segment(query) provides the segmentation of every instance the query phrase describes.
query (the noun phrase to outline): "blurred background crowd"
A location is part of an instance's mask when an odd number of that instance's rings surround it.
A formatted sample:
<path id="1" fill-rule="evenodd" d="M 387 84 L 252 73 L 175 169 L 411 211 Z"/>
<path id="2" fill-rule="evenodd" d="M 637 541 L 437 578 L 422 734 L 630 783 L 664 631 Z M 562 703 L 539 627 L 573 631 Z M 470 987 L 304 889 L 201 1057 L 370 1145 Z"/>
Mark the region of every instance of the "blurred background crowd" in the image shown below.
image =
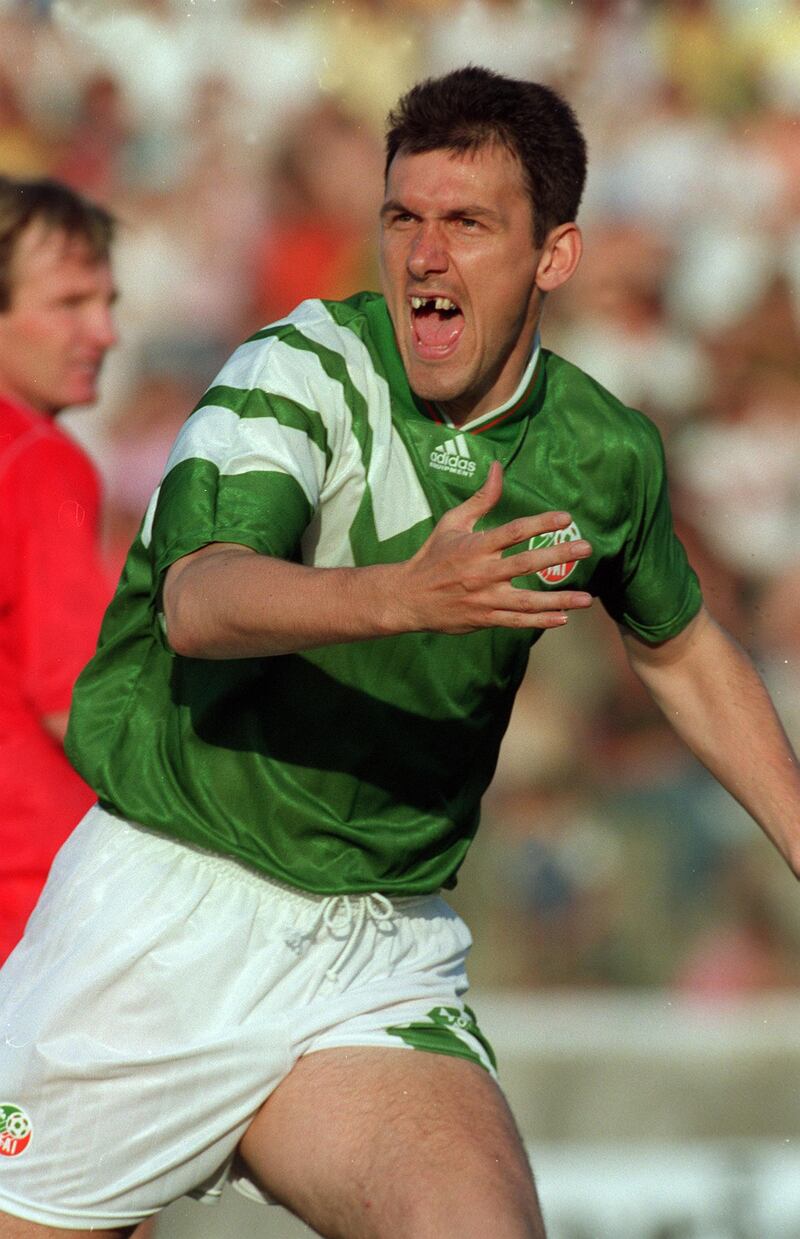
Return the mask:
<path id="1" fill-rule="evenodd" d="M 543 341 L 656 420 L 665 438 L 677 523 L 712 610 L 754 654 L 796 745 L 800 733 L 800 2 L 738 0 L 170 0 L 0 0 L 0 173 L 55 176 L 111 208 L 122 222 L 116 254 L 121 342 L 107 365 L 100 409 L 66 419 L 100 466 L 105 488 L 105 545 L 110 570 L 117 574 L 176 431 L 232 347 L 306 296 L 340 296 L 377 284 L 375 222 L 382 181 L 382 127 L 387 109 L 414 80 L 470 62 L 546 82 L 564 92 L 583 122 L 590 148 L 590 176 L 581 218 L 588 246 L 579 275 L 547 308 Z M 613 627 L 598 608 L 537 645 L 456 901 L 478 932 L 471 977 L 480 984 L 528 987 L 666 987 L 707 998 L 800 985 L 800 910 L 795 881 L 743 813 L 684 751 L 627 670 Z"/>

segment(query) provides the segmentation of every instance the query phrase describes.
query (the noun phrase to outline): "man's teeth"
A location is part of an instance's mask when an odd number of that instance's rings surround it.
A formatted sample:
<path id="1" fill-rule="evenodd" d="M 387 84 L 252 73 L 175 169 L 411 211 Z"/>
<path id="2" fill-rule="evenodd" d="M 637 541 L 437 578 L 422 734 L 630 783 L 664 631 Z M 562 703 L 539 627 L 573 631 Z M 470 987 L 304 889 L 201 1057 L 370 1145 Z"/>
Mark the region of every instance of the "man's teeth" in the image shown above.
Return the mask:
<path id="1" fill-rule="evenodd" d="M 426 307 L 432 304 L 434 309 L 444 311 L 457 310 L 458 307 L 450 299 L 445 297 L 427 298 L 416 296 L 411 296 L 411 304 L 413 309 L 418 310 Z"/>

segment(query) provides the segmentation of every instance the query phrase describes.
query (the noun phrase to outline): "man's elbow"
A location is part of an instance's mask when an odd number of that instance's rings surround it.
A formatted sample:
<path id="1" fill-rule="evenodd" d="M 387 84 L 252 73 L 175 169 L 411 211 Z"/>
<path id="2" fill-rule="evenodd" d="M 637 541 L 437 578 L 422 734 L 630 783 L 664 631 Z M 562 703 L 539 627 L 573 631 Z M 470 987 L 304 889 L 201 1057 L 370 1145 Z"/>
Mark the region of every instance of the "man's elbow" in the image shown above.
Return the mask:
<path id="1" fill-rule="evenodd" d="M 173 653 L 186 658 L 213 660 L 243 657 L 247 652 L 242 646 L 240 634 L 229 617 L 223 625 L 219 612 L 219 607 L 214 605 L 201 587 L 203 583 L 192 575 L 165 584 L 162 603 L 164 630 L 167 643 Z"/>
<path id="2" fill-rule="evenodd" d="M 165 578 L 162 601 L 165 633 L 168 645 L 175 654 L 186 657 L 203 657 L 202 634 L 194 617 L 195 613 L 188 595 L 187 584 L 183 579 L 183 573 L 174 573 L 171 567 Z"/>
<path id="3" fill-rule="evenodd" d="M 174 608 L 167 609 L 165 605 L 164 614 L 164 625 L 167 642 L 173 653 L 185 657 L 203 657 L 199 634 L 194 631 L 191 625 L 181 621 L 178 610 Z"/>
<path id="4" fill-rule="evenodd" d="M 257 553 L 243 544 L 211 543 L 177 560 L 168 567 L 163 581 L 162 606 L 166 636 L 169 646 L 178 655 L 194 658 L 218 659 L 246 656 L 241 647 L 242 636 L 236 612 L 231 610 L 230 599 L 238 595 L 241 584 L 240 560 L 244 555 L 251 561 Z"/>
<path id="5" fill-rule="evenodd" d="M 165 629 L 167 644 L 173 653 L 180 656 L 194 658 L 203 657 L 200 642 L 192 639 L 192 634 L 176 623 L 172 623 L 165 618 Z"/>

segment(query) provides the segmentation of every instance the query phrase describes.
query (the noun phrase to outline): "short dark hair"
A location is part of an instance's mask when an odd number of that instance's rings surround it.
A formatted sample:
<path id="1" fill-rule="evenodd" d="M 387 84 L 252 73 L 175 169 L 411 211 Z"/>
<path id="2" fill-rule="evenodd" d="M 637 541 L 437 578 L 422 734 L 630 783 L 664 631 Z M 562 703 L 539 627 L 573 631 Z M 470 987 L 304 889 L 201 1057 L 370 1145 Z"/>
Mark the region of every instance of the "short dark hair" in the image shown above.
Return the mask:
<path id="1" fill-rule="evenodd" d="M 473 151 L 493 142 L 502 144 L 520 160 L 532 204 L 535 244 L 541 245 L 552 227 L 575 219 L 585 184 L 587 156 L 585 140 L 571 106 L 554 90 L 538 83 L 514 79 L 472 64 L 437 78 L 427 78 L 406 93 L 387 117 L 385 175 L 397 153 L 419 154 L 434 150 Z"/>
<path id="2" fill-rule="evenodd" d="M 0 312 L 8 311 L 11 304 L 13 288 L 12 268 L 15 251 L 21 235 L 34 223 L 40 223 L 48 233 L 60 231 L 85 243 L 92 259 L 100 262 L 108 259 L 115 228 L 114 216 L 103 207 L 89 201 L 62 183 L 48 178 L 21 180 L 0 176 Z"/>

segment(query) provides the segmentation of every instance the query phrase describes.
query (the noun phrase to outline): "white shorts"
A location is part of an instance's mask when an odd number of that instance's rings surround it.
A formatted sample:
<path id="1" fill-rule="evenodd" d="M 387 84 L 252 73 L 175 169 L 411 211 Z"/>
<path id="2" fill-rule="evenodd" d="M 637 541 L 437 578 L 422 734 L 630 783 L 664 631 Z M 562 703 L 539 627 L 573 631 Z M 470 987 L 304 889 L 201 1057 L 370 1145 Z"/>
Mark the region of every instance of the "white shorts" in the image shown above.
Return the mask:
<path id="1" fill-rule="evenodd" d="M 54 1227 L 110 1229 L 136 1223 L 184 1194 L 213 1200 L 229 1178 L 246 1193 L 260 1195 L 235 1159 L 236 1146 L 263 1102 L 303 1054 L 332 1047 L 387 1046 L 462 1055 L 493 1070 L 493 1054 L 461 999 L 466 990 L 465 958 L 471 943 L 466 925 L 438 895 L 388 901 L 379 895 L 324 897 L 307 895 L 266 879 L 235 861 L 210 855 L 118 820 L 95 807 L 60 851 L 23 939 L 0 973 L 0 1211 Z"/>

